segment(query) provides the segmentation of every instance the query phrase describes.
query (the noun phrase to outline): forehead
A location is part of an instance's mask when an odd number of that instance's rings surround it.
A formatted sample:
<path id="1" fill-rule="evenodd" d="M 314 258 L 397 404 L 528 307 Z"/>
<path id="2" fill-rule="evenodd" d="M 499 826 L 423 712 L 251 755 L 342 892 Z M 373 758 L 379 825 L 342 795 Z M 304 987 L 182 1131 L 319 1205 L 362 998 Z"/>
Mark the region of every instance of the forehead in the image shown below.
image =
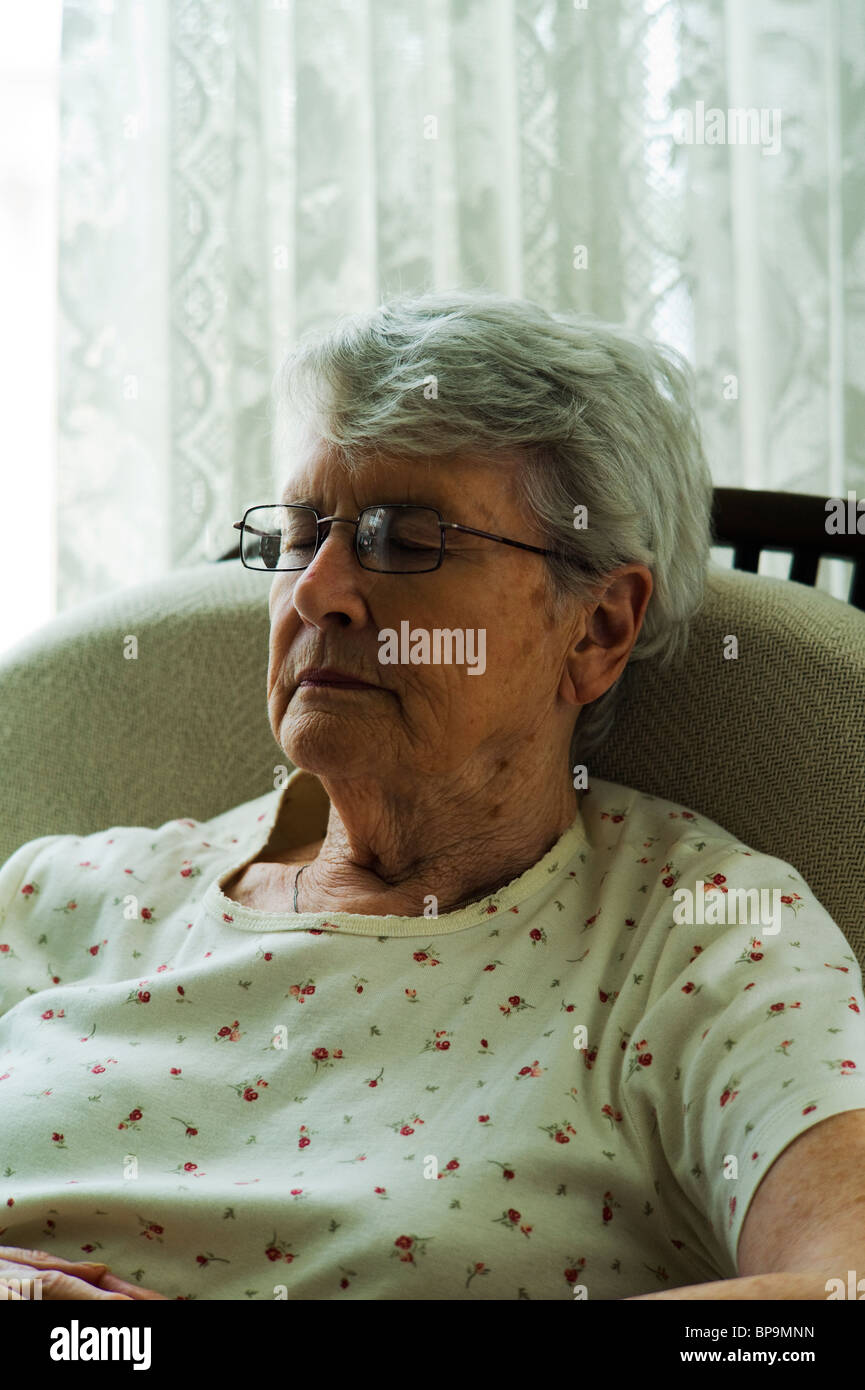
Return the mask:
<path id="1" fill-rule="evenodd" d="M 515 485 L 516 463 L 503 456 L 501 460 L 489 460 L 468 454 L 449 459 L 425 458 L 398 459 L 383 457 L 360 462 L 351 475 L 337 462 L 328 462 L 324 446 L 320 442 L 296 451 L 284 473 L 285 485 L 280 496 L 282 502 L 305 502 L 327 510 L 342 504 L 338 498 L 351 499 L 358 508 L 385 502 L 412 502 L 433 507 L 445 514 L 458 504 L 462 513 L 469 509 L 476 522 L 501 520 L 504 513 L 522 509 Z"/>

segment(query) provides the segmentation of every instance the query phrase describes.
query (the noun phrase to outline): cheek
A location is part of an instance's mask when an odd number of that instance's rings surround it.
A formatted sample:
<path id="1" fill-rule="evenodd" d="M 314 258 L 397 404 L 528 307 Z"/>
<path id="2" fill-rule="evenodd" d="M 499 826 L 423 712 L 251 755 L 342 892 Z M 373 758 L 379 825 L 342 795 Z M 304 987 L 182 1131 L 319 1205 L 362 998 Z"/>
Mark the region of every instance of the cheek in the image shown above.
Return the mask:
<path id="1" fill-rule="evenodd" d="M 532 590 L 528 600 L 535 621 L 540 629 L 550 633 L 556 626 L 556 620 L 551 610 L 550 596 L 546 585 L 542 582 Z"/>

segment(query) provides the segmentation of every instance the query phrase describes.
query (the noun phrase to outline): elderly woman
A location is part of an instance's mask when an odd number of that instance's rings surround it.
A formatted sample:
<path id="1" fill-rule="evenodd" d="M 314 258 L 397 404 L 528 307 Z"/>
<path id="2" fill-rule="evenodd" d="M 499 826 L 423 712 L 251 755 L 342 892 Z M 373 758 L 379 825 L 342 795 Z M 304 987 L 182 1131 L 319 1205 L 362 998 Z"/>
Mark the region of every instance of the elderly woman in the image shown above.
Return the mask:
<path id="1" fill-rule="evenodd" d="M 273 571 L 267 703 L 273 735 L 294 771 L 275 791 L 212 819 L 30 841 L 0 869 L 0 1208 L 5 1214 L 1 1274 L 43 1276 L 44 1298 L 483 1300 L 658 1297 L 826 1297 L 826 1280 L 865 1266 L 861 1229 L 865 1048 L 861 975 L 844 937 L 791 865 L 755 852 L 697 812 L 591 776 L 591 753 L 608 733 L 625 669 L 684 650 L 709 560 L 711 490 L 682 360 L 613 326 L 487 293 L 400 298 L 300 342 L 276 383 L 287 484 L 279 503 L 244 513 L 240 556 L 251 571 Z M 776 912 L 755 917 L 740 890 L 764 890 Z"/>

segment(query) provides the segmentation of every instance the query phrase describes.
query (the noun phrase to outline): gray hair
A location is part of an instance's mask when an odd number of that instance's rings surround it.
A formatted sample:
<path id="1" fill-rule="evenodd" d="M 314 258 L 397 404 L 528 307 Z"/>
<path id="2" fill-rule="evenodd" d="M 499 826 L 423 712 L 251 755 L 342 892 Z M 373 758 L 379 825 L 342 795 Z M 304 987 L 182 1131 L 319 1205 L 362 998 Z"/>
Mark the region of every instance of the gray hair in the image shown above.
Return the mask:
<path id="1" fill-rule="evenodd" d="M 623 686 L 635 663 L 653 657 L 663 666 L 685 654 L 692 619 L 703 603 L 710 554 L 713 487 L 692 402 L 693 373 L 681 353 L 586 313 L 549 313 L 534 302 L 485 291 L 453 291 L 394 296 L 377 308 L 342 317 L 331 326 L 305 334 L 274 377 L 278 450 L 288 437 L 310 427 L 332 461 L 349 469 L 368 457 L 457 460 L 461 454 L 518 463 L 517 486 L 554 554 L 546 559 L 549 614 L 558 619 L 604 591 L 603 578 L 620 565 L 638 561 L 650 567 L 655 587 L 627 665 L 613 685 L 578 714 L 569 753 L 571 762 L 581 762 L 608 737 Z M 587 506 L 588 527 L 575 530 L 575 505 Z"/>

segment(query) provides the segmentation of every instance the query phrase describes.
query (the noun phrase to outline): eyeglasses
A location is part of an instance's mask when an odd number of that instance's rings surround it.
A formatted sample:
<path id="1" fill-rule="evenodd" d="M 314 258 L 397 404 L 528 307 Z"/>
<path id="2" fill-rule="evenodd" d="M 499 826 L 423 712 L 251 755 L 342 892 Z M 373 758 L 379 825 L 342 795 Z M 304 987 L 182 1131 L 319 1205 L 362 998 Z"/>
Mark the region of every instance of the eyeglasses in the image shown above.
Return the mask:
<path id="1" fill-rule="evenodd" d="M 417 573 L 433 571 L 440 567 L 445 551 L 444 541 L 446 530 L 461 531 L 543 555 L 552 555 L 552 551 L 458 524 L 445 522 L 435 508 L 403 504 L 374 505 L 364 508 L 355 520 L 334 516 L 320 517 L 314 508 L 301 504 L 281 504 L 248 508 L 241 521 L 232 525 L 241 532 L 240 556 L 243 566 L 252 569 L 302 571 L 312 562 L 333 522 L 341 522 L 355 526 L 355 553 L 362 568 L 381 573 Z"/>

